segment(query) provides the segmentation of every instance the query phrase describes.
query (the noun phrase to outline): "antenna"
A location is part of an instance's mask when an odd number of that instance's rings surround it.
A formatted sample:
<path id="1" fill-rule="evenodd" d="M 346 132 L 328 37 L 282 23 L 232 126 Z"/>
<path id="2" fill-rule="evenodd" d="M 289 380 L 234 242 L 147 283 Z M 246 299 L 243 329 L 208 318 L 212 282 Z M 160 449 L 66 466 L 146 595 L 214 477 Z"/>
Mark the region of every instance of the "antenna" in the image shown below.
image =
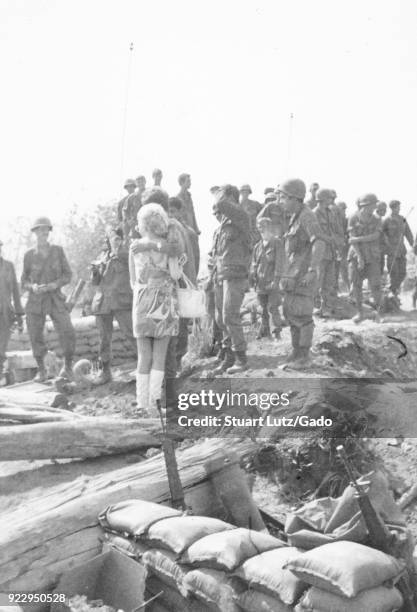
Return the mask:
<path id="1" fill-rule="evenodd" d="M 126 84 L 125 95 L 125 101 L 123 115 L 122 127 L 121 150 L 120 180 L 120 185 L 122 185 L 123 179 L 125 155 L 126 128 L 127 125 L 128 107 L 130 89 L 131 73 L 132 61 L 134 46 L 132 41 L 129 46 L 128 59 L 128 64 Z M 121 188 L 121 193 L 123 191 Z"/>

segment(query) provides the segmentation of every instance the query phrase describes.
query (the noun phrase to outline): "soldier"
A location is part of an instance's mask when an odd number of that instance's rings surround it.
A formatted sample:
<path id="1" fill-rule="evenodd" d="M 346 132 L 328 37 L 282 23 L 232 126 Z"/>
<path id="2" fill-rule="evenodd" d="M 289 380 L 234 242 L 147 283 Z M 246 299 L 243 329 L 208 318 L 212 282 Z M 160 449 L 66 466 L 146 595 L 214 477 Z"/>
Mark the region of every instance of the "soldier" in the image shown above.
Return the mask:
<path id="1" fill-rule="evenodd" d="M 403 216 L 399 214 L 401 203 L 397 200 L 392 200 L 389 204 L 392 213 L 383 221 L 382 228 L 387 240 L 387 266 L 390 277 L 390 290 L 394 296 L 398 296 L 402 283 L 406 276 L 406 247 L 404 242 L 404 238 L 408 241 L 409 245 L 413 248 L 413 236 L 407 221 Z"/>
<path id="2" fill-rule="evenodd" d="M 249 218 L 250 228 L 252 243 L 252 248 L 260 239 L 260 235 L 256 225 L 256 219 L 258 215 L 262 208 L 262 205 L 258 202 L 249 198 L 252 193 L 250 185 L 246 184 L 241 186 L 240 191 L 240 204 L 243 209 L 247 214 Z"/>
<path id="3" fill-rule="evenodd" d="M 222 331 L 223 337 L 222 343 L 224 358 L 220 365 L 214 370 L 213 374 L 220 374 L 226 371 L 230 374 L 240 372 L 248 368 L 246 352 L 246 344 L 240 314 L 240 309 L 247 286 L 251 252 L 251 240 L 249 220 L 247 213 L 239 204 L 239 191 L 235 186 L 225 185 L 218 190 L 215 195 L 215 212 L 222 216 L 213 251 L 216 268 L 215 302 L 217 323 Z"/>
<path id="4" fill-rule="evenodd" d="M 158 169 L 160 168 L 155 168 L 152 173 L 152 176 L 154 183 L 153 187 L 158 187 L 160 189 L 163 176 L 162 170 Z"/>
<path id="5" fill-rule="evenodd" d="M 178 182 L 180 186 L 180 190 L 177 196 L 182 202 L 183 205 L 181 213 L 182 221 L 188 226 L 192 228 L 197 235 L 201 233 L 198 227 L 195 214 L 193 202 L 191 195 L 189 191 L 191 184 L 191 179 L 190 175 L 186 173 L 181 173 L 178 178 Z"/>
<path id="6" fill-rule="evenodd" d="M 312 183 L 309 190 L 310 194 L 310 198 L 306 202 L 309 207 L 313 210 L 316 208 L 317 204 L 316 196 L 317 192 L 319 189 L 319 185 L 317 182 L 313 182 L 315 183 Z"/>
<path id="7" fill-rule="evenodd" d="M 318 314 L 323 317 L 331 317 L 334 306 L 335 292 L 337 296 L 336 286 L 336 264 L 338 249 L 342 246 L 343 240 L 342 230 L 335 212 L 331 208 L 334 198 L 332 190 L 322 188 L 317 191 L 316 197 L 317 205 L 313 213 L 320 227 L 326 246 L 320 264 L 318 283 L 320 302 L 320 306 L 316 314 Z"/>
<path id="8" fill-rule="evenodd" d="M 359 323 L 363 318 L 363 311 L 362 304 L 363 300 L 362 291 L 363 280 L 367 279 L 370 287 L 376 309 L 379 314 L 381 299 L 380 239 L 382 228 L 381 220 L 374 213 L 377 202 L 375 194 L 369 193 L 359 198 L 357 202 L 359 209 L 348 219 L 348 227 L 350 248 L 348 254 L 349 272 L 352 289 L 352 293 L 356 303 L 357 313 L 353 318 L 354 323 Z"/>
<path id="9" fill-rule="evenodd" d="M 23 326 L 22 318 L 24 313 L 21 304 L 19 291 L 14 266 L 12 262 L 3 259 L 2 252 L 3 243 L 0 239 L 0 386 L 5 386 L 7 383 L 3 370 L 6 357 L 7 346 L 10 338 L 12 325 L 16 321 L 19 329 L 22 330 Z"/>
<path id="10" fill-rule="evenodd" d="M 282 240 L 274 235 L 273 224 L 269 217 L 257 217 L 257 226 L 262 239 L 255 246 L 253 251 L 250 275 L 250 279 L 256 290 L 258 302 L 262 310 L 261 326 L 258 331 L 257 338 L 268 337 L 272 334 L 275 340 L 279 340 L 282 328 L 282 322 L 279 310 L 281 299 L 279 284 L 282 272 L 284 260 L 283 245 Z"/>
<path id="11" fill-rule="evenodd" d="M 306 187 L 303 181 L 299 179 L 288 179 L 279 186 L 279 201 L 286 213 L 291 215 L 288 228 L 284 236 L 285 242 L 286 260 L 281 285 L 284 292 L 283 313 L 290 325 L 292 345 L 293 349 L 288 362 L 292 367 L 303 367 L 309 364 L 314 327 L 313 314 L 314 296 L 317 290 L 320 264 L 325 248 L 325 244 L 320 227 L 313 212 L 304 201 L 306 193 Z"/>
<path id="12" fill-rule="evenodd" d="M 62 247 L 50 244 L 48 240 L 49 233 L 52 229 L 51 221 L 46 217 L 36 219 L 31 229 L 36 238 L 36 246 L 25 253 L 21 283 L 22 290 L 29 292 L 25 310 L 28 331 L 31 342 L 33 354 L 38 364 L 38 372 L 34 380 L 44 382 L 47 378 L 44 360 L 47 350 L 43 334 L 46 316 L 49 315 L 58 334 L 60 344 L 64 357 L 64 365 L 59 375 L 70 379 L 72 375 L 72 365 L 76 339 L 75 333 L 70 316 L 65 304 L 65 298 L 61 291 L 62 287 L 71 281 L 71 270 Z"/>
<path id="13" fill-rule="evenodd" d="M 380 259 L 381 265 L 381 275 L 385 274 L 384 273 L 385 267 L 385 262 L 388 249 L 387 236 L 381 231 L 380 240 L 380 247 L 381 255 Z M 382 201 L 378 201 L 376 206 L 375 215 L 380 218 L 382 222 L 387 212 L 387 204 Z"/>
<path id="14" fill-rule="evenodd" d="M 117 208 L 117 217 L 119 222 L 122 223 L 124 218 L 124 212 L 127 201 L 130 195 L 134 194 L 136 186 L 136 182 L 132 179 L 127 179 L 124 184 L 124 188 L 127 192 L 127 195 L 122 198 L 118 203 Z"/>
<path id="15" fill-rule="evenodd" d="M 111 368 L 112 353 L 111 348 L 113 329 L 113 319 L 117 320 L 120 330 L 132 345 L 134 353 L 136 353 L 136 342 L 133 336 L 132 317 L 132 310 L 133 296 L 130 284 L 129 269 L 129 255 L 127 250 L 123 245 L 123 231 L 118 228 L 109 228 L 107 232 L 108 248 L 99 259 L 91 264 L 92 272 L 92 284 L 97 287 L 92 303 L 92 312 L 95 316 L 100 339 L 99 354 L 102 370 L 95 382 L 100 385 L 112 381 Z"/>
<path id="16" fill-rule="evenodd" d="M 273 235 L 278 238 L 282 238 L 285 231 L 285 215 L 282 206 L 278 202 L 278 195 L 274 193 L 269 193 L 265 199 L 265 204 L 259 213 L 258 212 L 257 221 L 261 218 L 266 217 L 270 218 L 272 223 L 272 227 Z"/>
<path id="17" fill-rule="evenodd" d="M 347 259 L 348 247 L 348 221 L 346 213 L 347 207 L 346 202 L 340 201 L 335 204 L 339 210 L 339 214 L 341 221 L 341 227 L 343 235 L 343 245 L 339 252 L 339 257 L 336 263 L 336 272 L 337 288 L 339 288 L 339 277 L 344 284 L 347 291 L 349 291 L 350 285 L 349 280 Z"/>

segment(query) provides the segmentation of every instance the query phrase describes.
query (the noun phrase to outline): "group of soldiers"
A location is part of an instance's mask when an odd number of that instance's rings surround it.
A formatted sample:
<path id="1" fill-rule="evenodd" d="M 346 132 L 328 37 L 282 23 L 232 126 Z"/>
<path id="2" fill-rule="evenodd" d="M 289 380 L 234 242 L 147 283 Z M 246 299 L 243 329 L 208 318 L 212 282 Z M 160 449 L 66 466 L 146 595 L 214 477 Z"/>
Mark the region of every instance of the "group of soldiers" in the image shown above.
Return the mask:
<path id="1" fill-rule="evenodd" d="M 406 240 L 417 253 L 417 246 L 407 221 L 400 213 L 400 201 L 394 200 L 387 205 L 370 192 L 357 199 L 357 211 L 347 218 L 345 202 L 337 201 L 337 192 L 314 183 L 308 195 L 305 183 L 300 179 L 291 179 L 282 182 L 277 188 L 265 188 L 263 205 L 251 198 L 251 185 L 212 187 L 213 213 L 218 222 L 208 260 L 209 275 L 204 284 L 208 318 L 212 325 L 213 353 L 218 353 L 214 374 L 237 373 L 249 367 L 241 316 L 241 305 L 250 286 L 255 289 L 261 313 L 257 338 L 272 336 L 278 341 L 284 324 L 290 327 L 292 348 L 287 362 L 294 367 L 305 367 L 309 364 L 314 326 L 313 314 L 328 318 L 334 315 L 341 286 L 356 305 L 355 323 L 363 319 L 363 281 L 367 279 L 376 315 L 381 310 L 383 274 L 389 275 L 389 291 L 396 300 L 406 273 Z M 152 173 L 153 185 L 147 189 L 144 175 L 125 181 L 126 196 L 118 202 L 116 210 L 117 223 L 107 231 L 108 247 L 91 266 L 92 282 L 97 288 L 93 304 L 100 336 L 101 383 L 111 380 L 111 341 L 114 317 L 135 348 L 131 321 L 132 293 L 129 280 L 128 249 L 138 235 L 136 216 L 141 206 L 154 201 L 163 205 L 170 217 L 170 227 L 182 244 L 184 271 L 191 283 L 196 283 L 200 266 L 199 229 L 190 190 L 191 178 L 185 172 L 178 177 L 179 193 L 170 198 L 161 185 L 164 173 L 156 168 Z M 46 317 L 50 317 L 58 333 L 64 359 L 61 375 L 70 379 L 75 348 L 75 333 L 61 288 L 71 281 L 71 270 L 62 247 L 50 244 L 48 238 L 53 226 L 48 218 L 40 217 L 31 226 L 36 246 L 25 253 L 20 289 L 12 263 L 3 259 L 0 246 L 0 377 L 1 381 L 11 327 L 15 323 L 21 329 L 24 313 L 33 352 L 38 368 L 36 379 L 42 382 L 47 378 L 45 359 L 47 349 L 43 335 Z M 187 350 L 189 321 L 180 319 L 179 333 L 168 352 L 166 377 L 174 377 Z M 24 310 L 21 303 L 20 290 L 28 294 Z"/>
<path id="2" fill-rule="evenodd" d="M 261 313 L 257 338 L 272 335 L 279 341 L 283 325 L 290 325 L 292 348 L 287 364 L 295 368 L 303 368 L 309 365 L 314 325 L 313 314 L 326 318 L 335 316 L 338 306 L 338 296 L 342 285 L 357 309 L 353 319 L 356 324 L 364 319 L 363 298 L 363 281 L 367 279 L 372 298 L 368 303 L 374 308 L 377 321 L 382 307 L 384 273 L 389 276 L 389 295 L 398 304 L 401 285 L 406 275 L 406 240 L 417 254 L 417 247 L 406 219 L 400 213 L 401 202 L 393 199 L 389 204 L 390 212 L 387 216 L 387 205 L 370 192 L 356 200 L 356 210 L 348 219 L 346 202 L 337 201 L 337 191 L 312 183 L 308 199 L 305 183 L 300 178 L 283 181 L 276 189 L 266 188 L 264 205 L 250 199 L 251 187 L 244 184 L 240 190 L 232 186 L 211 188 L 215 199 L 213 211 L 220 224 L 215 233 L 209 262 L 211 274 L 206 287 L 208 305 L 214 328 L 214 342 L 220 343 L 219 362 L 214 374 L 240 372 L 248 367 L 242 324 L 239 314 L 245 291 L 251 286 L 255 288 Z M 282 301 L 282 318 L 279 310 Z"/>

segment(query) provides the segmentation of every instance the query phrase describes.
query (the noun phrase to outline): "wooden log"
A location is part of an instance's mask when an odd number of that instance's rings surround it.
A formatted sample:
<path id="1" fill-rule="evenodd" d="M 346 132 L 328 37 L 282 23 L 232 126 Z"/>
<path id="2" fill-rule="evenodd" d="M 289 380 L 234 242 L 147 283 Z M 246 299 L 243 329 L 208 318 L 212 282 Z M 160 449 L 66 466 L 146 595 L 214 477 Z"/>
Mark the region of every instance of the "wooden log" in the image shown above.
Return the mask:
<path id="1" fill-rule="evenodd" d="M 80 419 L 64 420 L 59 422 L 39 423 L 28 426 L 26 425 L 7 426 L 0 428 L 0 461 L 71 458 L 90 458 L 161 446 L 157 437 L 147 431 L 140 420 L 127 420 L 112 418 L 89 417 Z"/>
<path id="2" fill-rule="evenodd" d="M 60 487 L 48 496 L 32 500 L 30 506 L 11 513 L 5 513 L 0 516 L 0 591 L 26 590 L 46 591 L 55 585 L 60 574 L 69 568 L 74 558 L 91 558 L 97 553 L 100 533 L 97 516 L 107 506 L 124 500 L 137 498 L 161 503 L 169 501 L 169 490 L 162 453 L 151 459 L 89 479 L 78 479 L 77 483 Z M 253 450 L 255 446 L 251 441 L 236 441 L 229 440 L 207 440 L 177 453 L 178 465 L 187 503 L 196 514 L 211 514 L 211 509 L 216 497 L 211 484 L 208 480 L 204 465 L 210 457 L 214 457 L 226 449 L 235 450 L 240 457 Z M 202 485 L 207 490 L 204 496 L 201 490 Z"/>
<path id="3" fill-rule="evenodd" d="M 59 408 L 45 407 L 37 405 L 24 405 L 26 406 L 15 405 L 8 403 L 6 407 L 2 408 L 0 403 L 0 425 L 4 421 L 12 421 L 19 424 L 28 424 L 43 423 L 57 421 L 67 421 L 80 420 L 84 418 L 79 415 L 75 414 L 68 410 L 64 410 Z"/>

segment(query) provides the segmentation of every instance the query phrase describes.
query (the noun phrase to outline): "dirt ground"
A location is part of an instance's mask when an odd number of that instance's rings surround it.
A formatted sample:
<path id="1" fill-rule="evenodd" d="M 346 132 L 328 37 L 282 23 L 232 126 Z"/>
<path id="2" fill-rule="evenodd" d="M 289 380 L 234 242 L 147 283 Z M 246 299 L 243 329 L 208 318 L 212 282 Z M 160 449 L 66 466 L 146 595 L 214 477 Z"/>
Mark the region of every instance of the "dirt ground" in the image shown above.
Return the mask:
<path id="1" fill-rule="evenodd" d="M 379 324 L 369 319 L 357 326 L 349 320 L 331 321 L 316 320 L 312 367 L 307 371 L 301 372 L 281 368 L 290 350 L 289 328 L 283 329 L 282 340 L 278 342 L 267 339 L 255 340 L 255 331 L 250 325 L 246 325 L 250 370 L 234 377 L 255 390 L 262 390 L 263 381 L 269 379 L 280 384 L 286 380 L 299 379 L 302 385 L 305 379 L 376 378 L 386 382 L 393 401 L 379 402 L 382 407 L 376 409 L 377 422 L 391 416 L 395 422 L 399 410 L 403 408 L 401 397 L 407 398 L 408 405 L 403 428 L 398 436 L 382 437 L 369 436 L 364 447 L 363 468 L 382 467 L 387 474 L 396 500 L 417 481 L 417 432 L 415 438 L 407 437 L 407 432 L 414 433 L 410 422 L 417 424 L 413 409 L 417 404 L 417 384 L 413 387 L 412 379 L 417 375 L 417 313 L 406 310 L 399 314 L 387 316 Z M 331 465 L 314 465 L 314 461 L 296 476 L 302 483 L 283 477 L 285 460 L 290 460 L 300 440 L 280 440 L 268 441 L 281 457 L 284 463 L 268 473 L 254 469 L 253 493 L 258 505 L 283 522 L 287 514 L 317 493 L 314 471 L 321 470 L 319 481 L 325 472 L 331 470 Z M 18 504 L 29 502 L 31 496 L 41 494 L 44 488 L 65 480 L 65 471 L 57 467 L 57 462 L 16 462 L 0 464 L 0 512 L 10 510 Z M 74 412 L 89 415 L 101 415 L 130 418 L 136 416 L 134 373 L 125 368 L 116 372 L 113 383 L 89 390 L 85 390 L 70 397 Z M 190 374 L 181 379 L 182 388 L 190 391 L 201 389 L 201 378 L 209 378 L 214 359 L 194 356 L 185 360 L 185 368 Z M 114 457 L 99 461 L 80 462 L 80 473 L 97 473 L 121 466 L 123 462 L 137 460 L 139 456 L 133 456 L 129 459 Z M 417 500 L 404 511 L 408 524 L 417 543 Z M 399 359 L 402 349 L 399 343 L 391 338 L 398 338 L 406 344 L 409 354 Z M 317 405 L 311 403 L 303 406 L 307 412 L 318 410 Z M 401 389 L 393 385 L 399 379 L 406 379 Z M 11 484 L 15 493 L 10 495 Z M 325 486 L 321 495 L 327 494 Z M 353 408 L 349 412 L 350 417 L 354 412 Z"/>

